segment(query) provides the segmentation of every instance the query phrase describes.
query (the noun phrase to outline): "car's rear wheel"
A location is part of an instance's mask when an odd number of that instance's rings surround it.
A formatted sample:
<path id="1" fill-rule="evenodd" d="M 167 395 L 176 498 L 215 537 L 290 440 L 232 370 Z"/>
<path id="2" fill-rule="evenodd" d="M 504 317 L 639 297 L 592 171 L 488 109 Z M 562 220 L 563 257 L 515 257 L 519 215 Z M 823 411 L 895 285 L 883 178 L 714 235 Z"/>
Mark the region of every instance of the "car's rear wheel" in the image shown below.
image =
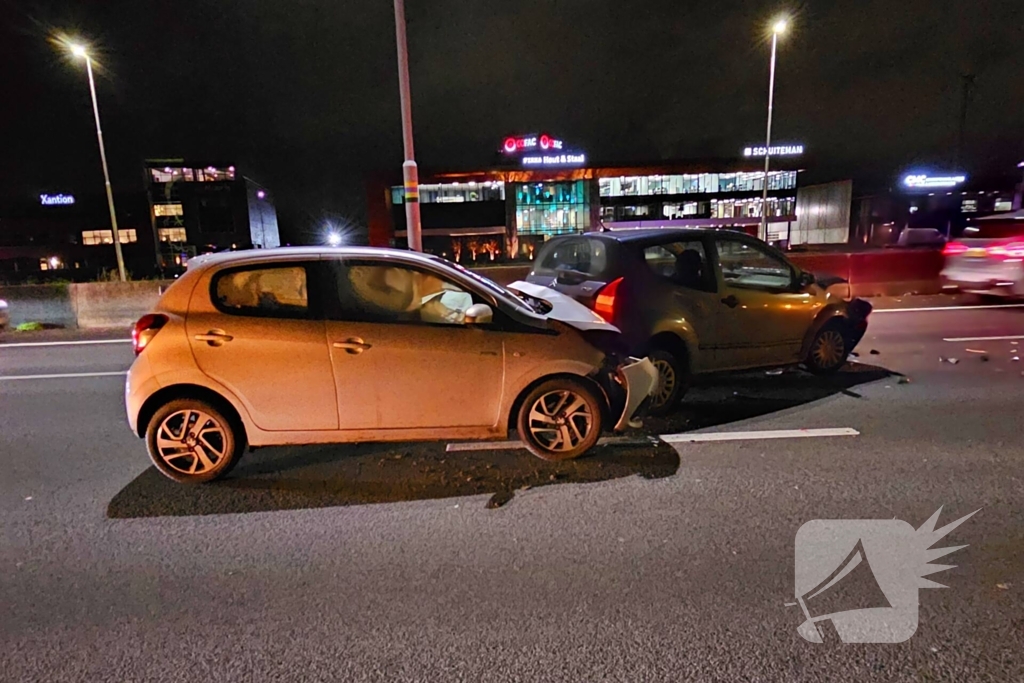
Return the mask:
<path id="1" fill-rule="evenodd" d="M 658 372 L 658 383 L 652 396 L 649 410 L 649 414 L 657 416 L 666 414 L 672 411 L 685 394 L 689 386 L 689 374 L 687 364 L 685 360 L 668 351 L 660 349 L 653 349 L 648 355 L 652 364 Z"/>
<path id="2" fill-rule="evenodd" d="M 522 402 L 517 420 L 517 427 L 520 437 L 530 451 L 542 459 L 556 461 L 572 459 L 583 455 L 597 443 L 603 428 L 603 417 L 602 402 L 597 391 L 581 381 L 570 378 L 556 378 L 544 382 L 529 392 Z"/>
<path id="3" fill-rule="evenodd" d="M 839 321 L 831 321 L 823 326 L 816 334 L 812 341 L 806 365 L 811 372 L 818 374 L 830 374 L 839 370 L 846 362 L 851 350 L 848 337 L 844 325 Z"/>
<path id="4" fill-rule="evenodd" d="M 147 426 L 146 438 L 150 459 L 162 474 L 180 483 L 203 483 L 222 477 L 232 469 L 244 451 L 244 433 L 216 407 L 207 402 L 196 399 L 175 399 L 158 409 Z"/>

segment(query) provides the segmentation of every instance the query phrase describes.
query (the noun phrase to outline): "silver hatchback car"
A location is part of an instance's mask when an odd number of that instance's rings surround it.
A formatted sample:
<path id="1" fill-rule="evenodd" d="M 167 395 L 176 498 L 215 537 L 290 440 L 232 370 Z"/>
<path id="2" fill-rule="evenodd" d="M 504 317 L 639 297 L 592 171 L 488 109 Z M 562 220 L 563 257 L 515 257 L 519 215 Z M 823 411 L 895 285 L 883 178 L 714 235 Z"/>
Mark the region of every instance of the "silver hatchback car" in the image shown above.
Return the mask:
<path id="1" fill-rule="evenodd" d="M 594 446 L 603 430 L 633 427 L 655 388 L 658 376 L 650 362 L 620 355 L 619 331 L 584 306 L 552 290 L 521 282 L 515 292 L 442 259 L 404 251 L 362 248 L 295 248 L 228 253 L 193 259 L 187 272 L 163 293 L 153 312 L 138 320 L 132 333 L 137 356 L 126 381 L 126 407 L 131 428 L 146 440 L 151 460 L 162 473 L 178 482 L 205 482 L 227 474 L 247 446 L 408 440 L 503 438 L 514 428 L 529 449 L 543 459 L 558 460 L 578 457 Z"/>

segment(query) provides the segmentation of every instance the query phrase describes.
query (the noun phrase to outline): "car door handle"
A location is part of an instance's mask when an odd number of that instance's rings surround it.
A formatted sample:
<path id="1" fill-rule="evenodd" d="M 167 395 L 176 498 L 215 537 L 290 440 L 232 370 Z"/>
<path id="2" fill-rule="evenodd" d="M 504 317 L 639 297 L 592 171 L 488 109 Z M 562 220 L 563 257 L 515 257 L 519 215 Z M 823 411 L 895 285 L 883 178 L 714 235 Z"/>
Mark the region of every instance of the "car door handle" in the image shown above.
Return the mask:
<path id="1" fill-rule="evenodd" d="M 734 308 L 740 304 L 740 302 L 735 295 L 730 295 L 720 300 L 722 303 L 730 307 L 730 308 Z"/>
<path id="2" fill-rule="evenodd" d="M 354 355 L 359 354 L 366 350 L 370 349 L 373 345 L 363 342 L 363 339 L 355 338 L 351 338 L 341 341 L 332 343 L 334 348 L 343 349 L 348 353 Z"/>
<path id="3" fill-rule="evenodd" d="M 222 330 L 217 329 L 213 329 L 204 334 L 198 334 L 193 336 L 196 341 L 207 342 L 209 346 L 220 346 L 227 342 L 233 341 L 233 337 Z"/>

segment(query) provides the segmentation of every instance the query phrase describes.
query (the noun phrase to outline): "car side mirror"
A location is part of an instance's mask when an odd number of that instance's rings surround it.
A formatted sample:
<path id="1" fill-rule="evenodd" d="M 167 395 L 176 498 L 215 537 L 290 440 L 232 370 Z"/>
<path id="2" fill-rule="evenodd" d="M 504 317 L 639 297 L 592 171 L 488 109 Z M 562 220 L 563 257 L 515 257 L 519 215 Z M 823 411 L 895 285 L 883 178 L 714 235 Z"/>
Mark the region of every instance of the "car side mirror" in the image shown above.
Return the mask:
<path id="1" fill-rule="evenodd" d="M 464 323 L 468 325 L 477 325 L 488 324 L 493 321 L 493 311 L 490 306 L 486 304 L 478 303 L 471 306 L 467 309 L 464 315 Z"/>
<path id="2" fill-rule="evenodd" d="M 815 283 L 816 279 L 813 273 L 807 272 L 805 271 L 800 273 L 797 281 L 798 289 L 802 290 L 803 289 L 808 287 Z"/>

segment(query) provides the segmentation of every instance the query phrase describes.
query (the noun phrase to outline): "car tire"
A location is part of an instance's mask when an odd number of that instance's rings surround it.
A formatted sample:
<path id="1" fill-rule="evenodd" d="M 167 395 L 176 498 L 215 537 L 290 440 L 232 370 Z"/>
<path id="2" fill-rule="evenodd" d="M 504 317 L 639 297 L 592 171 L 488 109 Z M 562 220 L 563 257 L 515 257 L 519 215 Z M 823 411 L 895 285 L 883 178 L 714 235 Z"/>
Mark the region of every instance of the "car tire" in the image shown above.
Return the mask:
<path id="1" fill-rule="evenodd" d="M 150 457 L 154 465 L 161 473 L 179 483 L 205 483 L 225 476 L 236 464 L 245 448 L 244 432 L 236 422 L 230 419 L 218 408 L 205 401 L 185 398 L 171 401 L 157 410 L 147 425 L 146 440 Z"/>
<path id="2" fill-rule="evenodd" d="M 555 378 L 542 383 L 528 393 L 521 402 L 516 424 L 520 438 L 534 455 L 549 461 L 559 461 L 577 458 L 591 449 L 599 440 L 603 427 L 604 403 L 598 390 L 583 381 L 570 378 Z"/>
<path id="3" fill-rule="evenodd" d="M 849 355 L 852 350 L 847 332 L 843 323 L 836 319 L 827 323 L 817 332 L 812 340 L 807 358 L 805 362 L 807 369 L 813 373 L 822 375 L 835 373 L 846 364 Z"/>
<path id="4" fill-rule="evenodd" d="M 651 398 L 648 414 L 654 416 L 663 416 L 673 411 L 688 390 L 690 381 L 688 365 L 685 360 L 670 352 L 662 349 L 654 349 L 649 353 L 648 357 L 658 372 L 658 384 Z"/>

